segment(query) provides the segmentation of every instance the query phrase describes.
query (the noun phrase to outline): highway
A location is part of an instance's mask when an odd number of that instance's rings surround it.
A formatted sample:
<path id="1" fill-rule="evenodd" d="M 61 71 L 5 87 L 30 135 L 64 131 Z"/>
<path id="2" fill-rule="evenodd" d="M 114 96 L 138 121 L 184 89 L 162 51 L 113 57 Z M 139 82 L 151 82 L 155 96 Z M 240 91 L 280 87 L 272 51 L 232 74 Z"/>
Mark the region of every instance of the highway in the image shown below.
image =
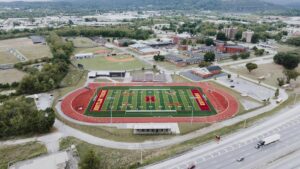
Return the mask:
<path id="1" fill-rule="evenodd" d="M 184 154 L 162 162 L 145 167 L 151 169 L 161 169 L 165 168 L 172 169 L 186 169 L 194 164 L 196 169 L 251 169 L 272 167 L 277 169 L 277 166 L 284 166 L 285 161 L 289 162 L 294 158 L 300 156 L 299 153 L 287 159 L 281 160 L 284 157 L 290 154 L 296 150 L 300 149 L 300 114 L 299 116 L 300 104 L 292 109 L 279 112 L 279 114 L 269 120 L 238 132 L 225 138 L 219 143 L 213 142 L 194 148 L 195 149 Z M 261 139 L 278 132 L 281 136 L 280 141 L 266 146 L 259 149 L 254 148 L 257 142 Z M 246 158 L 241 162 L 237 162 L 236 160 L 242 157 Z M 294 166 L 300 164 L 293 162 Z M 277 160 L 283 161 L 277 164 Z M 272 163 L 275 165 L 270 165 Z"/>

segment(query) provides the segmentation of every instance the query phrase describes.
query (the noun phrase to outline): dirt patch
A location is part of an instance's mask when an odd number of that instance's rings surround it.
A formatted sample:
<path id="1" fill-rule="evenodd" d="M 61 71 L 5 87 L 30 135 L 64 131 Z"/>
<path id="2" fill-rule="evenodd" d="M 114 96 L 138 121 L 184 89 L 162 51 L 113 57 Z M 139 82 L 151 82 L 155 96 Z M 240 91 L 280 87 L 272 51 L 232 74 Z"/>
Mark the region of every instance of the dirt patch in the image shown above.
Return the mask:
<path id="1" fill-rule="evenodd" d="M 136 59 L 130 56 L 122 58 L 118 57 L 120 58 L 116 58 L 112 56 L 106 56 L 105 59 L 111 62 L 130 62 L 135 60 Z"/>

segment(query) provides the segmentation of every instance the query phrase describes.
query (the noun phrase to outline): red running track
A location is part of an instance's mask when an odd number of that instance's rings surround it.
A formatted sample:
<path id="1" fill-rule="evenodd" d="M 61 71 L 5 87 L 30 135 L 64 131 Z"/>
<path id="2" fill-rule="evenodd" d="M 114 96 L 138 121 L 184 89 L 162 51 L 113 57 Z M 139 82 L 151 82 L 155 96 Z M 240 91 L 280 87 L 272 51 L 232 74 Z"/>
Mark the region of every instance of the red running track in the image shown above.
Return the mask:
<path id="1" fill-rule="evenodd" d="M 112 118 L 112 123 L 159 123 L 182 122 L 195 122 L 212 123 L 224 120 L 232 117 L 236 115 L 239 109 L 239 105 L 237 100 L 233 96 L 226 92 L 218 88 L 214 85 L 210 83 L 206 82 L 207 83 L 93 83 L 89 84 L 89 88 L 82 88 L 75 91 L 66 96 L 62 101 L 61 105 L 61 109 L 63 113 L 71 118 L 82 122 L 95 123 L 110 123 L 111 119 L 108 117 L 96 117 L 86 116 L 83 114 L 94 94 L 97 88 L 101 86 L 194 86 L 202 88 L 203 92 L 210 101 L 217 111 L 217 114 L 215 115 L 203 117 L 152 117 L 116 117 Z"/>

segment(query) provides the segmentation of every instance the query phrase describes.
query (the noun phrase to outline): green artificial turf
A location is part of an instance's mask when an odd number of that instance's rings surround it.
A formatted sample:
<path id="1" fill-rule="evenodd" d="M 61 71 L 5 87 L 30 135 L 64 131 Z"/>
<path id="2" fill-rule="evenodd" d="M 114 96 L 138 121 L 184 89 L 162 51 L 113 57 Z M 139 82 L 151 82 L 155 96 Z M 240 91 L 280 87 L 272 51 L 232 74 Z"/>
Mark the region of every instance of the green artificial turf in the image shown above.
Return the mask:
<path id="1" fill-rule="evenodd" d="M 209 100 L 205 100 L 211 110 L 207 111 L 204 111 L 199 108 L 197 101 L 192 97 L 194 97 L 190 89 L 198 89 L 202 93 L 203 93 L 200 87 L 179 86 L 121 86 L 113 86 L 109 87 L 100 87 L 95 94 L 90 102 L 88 107 L 84 115 L 96 117 L 141 117 L 184 117 L 197 116 L 206 116 L 215 115 L 216 112 Z M 106 90 L 108 91 L 101 109 L 100 111 L 93 111 L 92 108 L 96 99 L 98 95 L 101 90 Z M 147 96 L 151 97 L 151 96 L 155 97 L 155 101 L 146 101 Z"/>

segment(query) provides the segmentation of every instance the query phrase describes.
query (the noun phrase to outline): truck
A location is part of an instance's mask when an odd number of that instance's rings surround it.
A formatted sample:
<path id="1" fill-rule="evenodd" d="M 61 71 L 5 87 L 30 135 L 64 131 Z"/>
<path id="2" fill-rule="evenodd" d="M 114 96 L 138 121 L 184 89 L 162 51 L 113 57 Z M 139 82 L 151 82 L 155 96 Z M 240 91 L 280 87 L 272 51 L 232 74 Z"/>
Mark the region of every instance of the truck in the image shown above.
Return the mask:
<path id="1" fill-rule="evenodd" d="M 257 149 L 261 148 L 259 147 L 265 146 L 278 141 L 280 140 L 280 134 L 275 134 L 270 136 L 269 136 L 259 141 L 255 147 Z"/>

